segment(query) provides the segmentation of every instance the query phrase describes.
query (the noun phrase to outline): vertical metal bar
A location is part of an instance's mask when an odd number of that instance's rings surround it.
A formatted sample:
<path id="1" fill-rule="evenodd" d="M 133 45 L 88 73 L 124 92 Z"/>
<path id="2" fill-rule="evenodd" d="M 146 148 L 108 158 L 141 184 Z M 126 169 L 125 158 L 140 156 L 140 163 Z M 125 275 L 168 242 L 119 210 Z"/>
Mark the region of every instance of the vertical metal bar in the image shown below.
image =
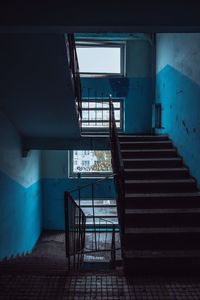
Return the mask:
<path id="1" fill-rule="evenodd" d="M 113 269 L 115 266 L 116 258 L 116 254 L 115 239 L 115 226 L 113 223 L 112 232 L 112 237 L 111 252 L 111 262 Z"/>
<path id="2" fill-rule="evenodd" d="M 67 192 L 65 192 L 64 195 L 64 208 L 65 224 L 65 244 L 66 256 L 68 260 L 68 270 L 70 270 L 70 248 L 69 244 L 70 238 L 70 234 L 69 221 L 70 223 L 69 216 L 69 196 Z"/>
<path id="3" fill-rule="evenodd" d="M 78 202 L 79 208 L 81 204 L 80 205 L 81 194 L 81 190 L 79 186 L 78 193 Z"/>
<path id="4" fill-rule="evenodd" d="M 102 96 L 102 119 L 103 121 L 103 93 L 101 94 Z M 104 123 L 102 121 L 102 125 L 102 127 Z"/>
<path id="5" fill-rule="evenodd" d="M 90 126 L 89 122 L 90 116 L 89 104 L 90 98 L 90 88 L 88 88 L 88 125 Z"/>
<path id="6" fill-rule="evenodd" d="M 97 92 L 95 89 L 95 126 L 97 126 Z"/>
<path id="7" fill-rule="evenodd" d="M 93 218 L 94 235 L 95 243 L 95 250 L 97 250 L 97 245 L 96 232 L 96 228 L 95 213 L 94 198 L 94 185 L 93 182 L 91 187 L 92 189 L 92 204 Z"/>
<path id="8" fill-rule="evenodd" d="M 76 210 L 73 206 L 73 267 L 75 270 L 76 260 Z"/>

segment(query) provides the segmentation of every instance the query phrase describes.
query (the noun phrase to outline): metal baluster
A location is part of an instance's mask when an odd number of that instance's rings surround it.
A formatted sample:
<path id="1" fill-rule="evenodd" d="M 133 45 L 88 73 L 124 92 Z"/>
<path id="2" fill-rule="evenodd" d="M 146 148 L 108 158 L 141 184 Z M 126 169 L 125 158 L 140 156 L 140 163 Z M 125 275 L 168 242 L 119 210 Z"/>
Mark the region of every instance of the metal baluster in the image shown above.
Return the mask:
<path id="1" fill-rule="evenodd" d="M 91 188 L 92 186 L 92 204 L 93 218 L 94 233 L 95 245 L 95 251 L 97 250 L 97 246 L 96 233 L 96 227 L 95 214 L 94 199 L 94 185 L 93 182 Z"/>
<path id="2" fill-rule="evenodd" d="M 102 94 L 102 126 L 104 126 L 103 119 L 103 96 L 104 94 L 102 92 L 101 96 Z"/>
<path id="3" fill-rule="evenodd" d="M 97 92 L 95 89 L 95 126 L 97 126 Z"/>
<path id="4" fill-rule="evenodd" d="M 90 118 L 90 112 L 89 108 L 90 96 L 90 92 L 91 88 L 88 88 L 88 125 L 90 126 L 89 122 Z"/>

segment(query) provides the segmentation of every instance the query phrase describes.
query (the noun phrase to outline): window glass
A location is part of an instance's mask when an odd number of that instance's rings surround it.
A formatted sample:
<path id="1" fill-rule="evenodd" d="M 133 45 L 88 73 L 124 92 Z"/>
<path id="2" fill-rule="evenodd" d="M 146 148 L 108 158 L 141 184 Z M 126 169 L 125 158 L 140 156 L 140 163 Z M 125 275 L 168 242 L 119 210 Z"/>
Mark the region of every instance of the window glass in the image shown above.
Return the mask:
<path id="1" fill-rule="evenodd" d="M 121 72 L 121 47 L 117 45 L 112 47 L 106 46 L 107 47 L 99 46 L 101 47 L 95 46 L 76 46 L 77 53 L 79 65 L 79 69 L 80 73 L 106 74 L 120 74 Z"/>
<path id="2" fill-rule="evenodd" d="M 71 163 L 71 169 L 70 171 L 71 175 L 75 175 L 78 173 L 89 175 L 92 174 L 92 175 L 99 174 L 111 173 L 112 172 L 111 159 L 111 153 L 110 151 L 90 150 L 88 151 L 82 150 L 71 151 L 70 153 Z"/>

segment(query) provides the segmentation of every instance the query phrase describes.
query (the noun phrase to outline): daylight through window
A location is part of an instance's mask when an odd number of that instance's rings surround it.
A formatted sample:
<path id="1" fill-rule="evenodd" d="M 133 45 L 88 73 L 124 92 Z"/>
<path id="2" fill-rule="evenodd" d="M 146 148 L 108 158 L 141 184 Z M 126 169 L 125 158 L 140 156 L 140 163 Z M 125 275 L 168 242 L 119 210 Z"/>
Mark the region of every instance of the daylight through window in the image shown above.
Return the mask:
<path id="1" fill-rule="evenodd" d="M 91 100 L 84 100 L 83 98 L 82 103 L 82 127 L 85 128 L 108 128 L 109 126 L 109 102 L 105 100 L 95 100 L 89 99 Z M 122 101 L 120 100 L 113 100 L 115 119 L 117 128 L 120 129 L 122 128 Z"/>
<path id="2" fill-rule="evenodd" d="M 70 169 L 71 176 L 76 175 L 79 173 L 87 176 L 92 175 L 92 176 L 99 175 L 107 174 L 112 172 L 111 159 L 111 152 L 109 151 L 91 150 L 89 151 L 78 150 L 74 151 L 70 151 L 71 171 Z"/>
<path id="3" fill-rule="evenodd" d="M 93 44 L 95 43 L 89 44 L 87 43 L 85 44 L 78 42 L 76 47 L 79 65 L 79 70 L 81 74 L 106 75 L 110 74 L 117 75 L 123 75 L 123 51 L 124 45 L 120 44 L 107 44 L 103 43 Z"/>

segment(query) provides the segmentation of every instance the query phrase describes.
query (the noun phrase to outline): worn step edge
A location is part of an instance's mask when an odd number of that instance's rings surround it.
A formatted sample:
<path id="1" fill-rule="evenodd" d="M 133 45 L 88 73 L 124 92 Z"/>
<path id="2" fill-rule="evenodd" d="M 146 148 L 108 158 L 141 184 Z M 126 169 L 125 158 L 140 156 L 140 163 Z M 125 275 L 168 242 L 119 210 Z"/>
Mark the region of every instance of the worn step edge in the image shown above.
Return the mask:
<path id="1" fill-rule="evenodd" d="M 146 198 L 144 197 L 153 198 L 159 198 L 172 197 L 170 198 L 178 197 L 182 198 L 183 197 L 200 197 L 200 192 L 198 191 L 199 192 L 182 193 L 178 192 L 180 193 L 127 193 L 125 194 L 125 198 Z"/>
<path id="2" fill-rule="evenodd" d="M 184 184 L 191 183 L 195 184 L 196 183 L 195 179 L 191 178 L 187 179 L 150 179 L 140 180 L 142 179 L 134 180 L 131 179 L 125 180 L 125 184 L 143 184 L 173 184 L 182 183 Z"/>
<path id="3" fill-rule="evenodd" d="M 134 144 L 132 145 L 136 144 L 134 145 L 141 144 L 172 144 L 172 141 L 171 140 L 167 140 L 155 141 L 157 140 L 153 141 L 121 141 L 120 139 L 119 143 L 122 144 Z"/>
<path id="4" fill-rule="evenodd" d="M 126 228 L 125 230 L 125 234 L 162 234 L 166 234 L 171 233 L 169 234 L 186 233 L 200 233 L 200 227 L 161 227 L 159 228 L 155 227 L 145 228 L 147 227 L 143 228 Z"/>
<path id="5" fill-rule="evenodd" d="M 177 150 L 174 148 L 170 149 L 122 149 L 121 151 L 122 155 L 124 153 L 139 153 L 143 152 L 144 153 L 153 152 L 157 153 L 162 152 L 175 152 L 176 154 Z"/>
<path id="6" fill-rule="evenodd" d="M 148 214 L 146 215 L 153 214 L 188 214 L 193 213 L 195 214 L 200 213 L 200 208 L 168 208 L 165 208 L 161 209 L 125 209 L 125 214 L 129 215 L 139 215 Z"/>
<path id="7" fill-rule="evenodd" d="M 178 157 L 167 157 L 165 158 L 123 158 L 121 159 L 125 162 L 130 162 L 135 161 L 133 162 L 144 161 L 182 161 L 182 158 Z"/>
<path id="8" fill-rule="evenodd" d="M 193 257 L 200 258 L 200 251 L 196 250 L 175 250 L 169 251 L 163 250 L 165 251 L 159 251 L 161 250 L 155 251 L 142 250 L 137 251 L 125 250 L 124 253 L 124 257 L 127 258 L 156 258 L 161 257 L 165 258 L 166 257 L 179 257 L 177 258 L 186 257 Z"/>
<path id="9" fill-rule="evenodd" d="M 179 168 L 175 168 L 171 167 L 173 168 L 135 168 L 129 169 L 125 168 L 124 171 L 127 172 L 141 172 L 139 173 L 146 172 L 160 172 L 158 173 L 163 172 L 186 172 L 190 171 L 188 169 L 184 167 Z"/>

